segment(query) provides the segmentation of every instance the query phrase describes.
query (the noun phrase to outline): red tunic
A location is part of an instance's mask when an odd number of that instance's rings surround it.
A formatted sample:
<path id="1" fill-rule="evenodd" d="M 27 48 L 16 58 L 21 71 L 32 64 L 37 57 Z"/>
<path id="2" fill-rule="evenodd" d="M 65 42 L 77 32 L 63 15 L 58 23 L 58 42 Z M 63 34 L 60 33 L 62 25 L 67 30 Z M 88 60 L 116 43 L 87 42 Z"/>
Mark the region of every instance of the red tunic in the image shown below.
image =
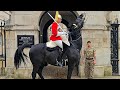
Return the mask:
<path id="1" fill-rule="evenodd" d="M 57 36 L 58 30 L 58 24 L 55 22 L 53 22 L 52 25 L 51 30 L 52 28 L 51 32 L 52 30 L 52 36 L 51 34 L 50 40 L 54 41 L 58 40 L 62 40 L 63 39 L 59 36 Z"/>

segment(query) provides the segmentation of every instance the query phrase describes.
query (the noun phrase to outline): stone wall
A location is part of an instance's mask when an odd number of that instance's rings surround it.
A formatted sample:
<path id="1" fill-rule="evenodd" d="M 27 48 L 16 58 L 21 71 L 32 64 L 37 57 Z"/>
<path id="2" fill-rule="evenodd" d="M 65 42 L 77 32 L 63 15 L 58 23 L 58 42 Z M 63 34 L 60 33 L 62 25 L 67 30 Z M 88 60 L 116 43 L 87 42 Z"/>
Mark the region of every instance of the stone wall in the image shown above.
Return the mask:
<path id="1" fill-rule="evenodd" d="M 34 35 L 34 38 L 35 44 L 38 44 L 38 31 L 32 30 L 34 31 L 27 31 L 29 30 L 25 31 L 19 31 L 21 30 L 17 31 L 6 31 L 6 50 L 7 60 L 6 58 L 7 63 L 7 67 L 13 67 L 14 65 L 14 55 L 17 48 L 17 35 Z M 24 51 L 29 57 L 29 48 L 25 48 Z M 31 67 L 31 62 L 29 62 L 30 60 L 29 61 L 28 59 L 28 63 L 26 67 Z M 22 64 L 21 67 L 24 67 Z"/>
<path id="2" fill-rule="evenodd" d="M 83 50 L 86 46 L 87 41 L 89 41 L 89 39 L 92 43 L 92 45 L 96 50 L 97 65 L 110 65 L 110 31 L 106 30 L 84 30 L 86 29 L 82 30 L 83 44 L 83 48 L 82 46 Z"/>
<path id="3" fill-rule="evenodd" d="M 106 19 L 106 11 L 77 11 L 78 14 L 80 14 L 84 12 L 86 12 L 86 19 L 85 24 L 82 30 L 83 44 L 83 49 L 86 45 L 86 43 L 88 40 L 92 41 L 92 45 L 95 47 L 97 55 L 97 60 L 96 67 L 97 65 L 100 69 L 97 70 L 103 70 L 105 71 L 101 71 L 101 75 L 102 74 L 106 72 L 105 70 L 107 70 L 102 68 L 111 67 L 110 62 L 110 32 L 106 27 L 107 24 Z M 12 11 L 11 22 L 10 20 L 10 25 L 12 25 L 12 27 L 10 27 L 6 33 L 7 51 L 7 67 L 13 67 L 13 62 L 14 56 L 13 58 L 16 48 L 17 50 L 17 35 L 35 35 L 35 44 L 39 43 L 38 42 L 39 37 L 38 35 L 39 25 L 39 21 L 43 12 L 41 11 Z M 28 65 L 25 67 L 31 68 L 31 62 L 28 62 Z M 28 54 L 29 50 L 30 49 L 25 49 L 24 52 Z M 21 67 L 22 68 L 24 68 L 23 64 Z M 110 17 L 112 17 L 111 15 Z M 120 43 L 120 40 L 119 41 Z M 120 52 L 120 49 L 119 50 Z"/>

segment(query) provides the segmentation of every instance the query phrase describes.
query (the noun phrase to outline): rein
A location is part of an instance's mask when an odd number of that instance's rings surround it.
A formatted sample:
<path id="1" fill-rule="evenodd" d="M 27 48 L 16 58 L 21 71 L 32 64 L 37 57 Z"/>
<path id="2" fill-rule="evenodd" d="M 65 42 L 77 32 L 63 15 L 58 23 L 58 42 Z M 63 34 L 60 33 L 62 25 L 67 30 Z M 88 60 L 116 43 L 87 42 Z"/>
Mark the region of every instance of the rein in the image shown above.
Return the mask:
<path id="1" fill-rule="evenodd" d="M 75 39 L 77 40 L 73 40 L 70 42 L 75 49 L 77 49 L 78 52 L 80 52 L 79 49 L 76 48 L 73 42 L 78 41 L 81 37 L 80 33 L 79 35 L 79 38 Z M 71 37 L 71 33 L 69 31 L 70 35 Z"/>
<path id="2" fill-rule="evenodd" d="M 75 40 L 70 41 L 73 42 L 79 40 L 81 37 L 81 35 L 79 35 L 79 38 Z"/>
<path id="3" fill-rule="evenodd" d="M 79 38 L 78 38 L 75 40 L 71 40 L 71 42 L 73 42 L 78 40 L 82 37 L 81 36 L 79 33 Z M 71 32 L 69 32 L 70 38 L 71 36 Z"/>

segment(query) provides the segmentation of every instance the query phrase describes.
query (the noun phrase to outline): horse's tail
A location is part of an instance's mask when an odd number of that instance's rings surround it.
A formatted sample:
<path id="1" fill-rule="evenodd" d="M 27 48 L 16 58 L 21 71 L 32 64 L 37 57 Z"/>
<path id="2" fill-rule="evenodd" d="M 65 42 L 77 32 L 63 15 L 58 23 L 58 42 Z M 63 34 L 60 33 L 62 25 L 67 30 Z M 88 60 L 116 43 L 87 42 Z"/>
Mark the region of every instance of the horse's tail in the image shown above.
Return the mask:
<path id="1" fill-rule="evenodd" d="M 25 57 L 24 59 L 25 56 L 27 59 L 28 56 L 23 52 L 24 48 L 28 47 L 31 48 L 31 45 L 27 43 L 24 43 L 24 44 L 18 47 L 15 53 L 14 58 L 14 65 L 16 68 L 17 70 L 21 64 L 21 62 L 24 62 L 24 64 L 26 64 L 25 61 Z"/>

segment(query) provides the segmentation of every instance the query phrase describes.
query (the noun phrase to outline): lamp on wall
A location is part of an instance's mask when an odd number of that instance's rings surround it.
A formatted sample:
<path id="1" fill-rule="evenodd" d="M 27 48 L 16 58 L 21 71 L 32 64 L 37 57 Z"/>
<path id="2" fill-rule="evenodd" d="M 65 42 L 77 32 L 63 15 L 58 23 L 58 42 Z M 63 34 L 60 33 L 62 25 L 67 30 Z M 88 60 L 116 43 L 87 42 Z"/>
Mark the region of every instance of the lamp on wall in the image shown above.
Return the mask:
<path id="1" fill-rule="evenodd" d="M 114 24 L 118 24 L 118 18 L 115 18 Z"/>
<path id="2" fill-rule="evenodd" d="M 0 26 L 1 28 L 0 33 L 2 33 L 2 30 L 5 25 L 3 24 L 5 24 L 4 20 L 1 20 L 0 18 Z"/>

